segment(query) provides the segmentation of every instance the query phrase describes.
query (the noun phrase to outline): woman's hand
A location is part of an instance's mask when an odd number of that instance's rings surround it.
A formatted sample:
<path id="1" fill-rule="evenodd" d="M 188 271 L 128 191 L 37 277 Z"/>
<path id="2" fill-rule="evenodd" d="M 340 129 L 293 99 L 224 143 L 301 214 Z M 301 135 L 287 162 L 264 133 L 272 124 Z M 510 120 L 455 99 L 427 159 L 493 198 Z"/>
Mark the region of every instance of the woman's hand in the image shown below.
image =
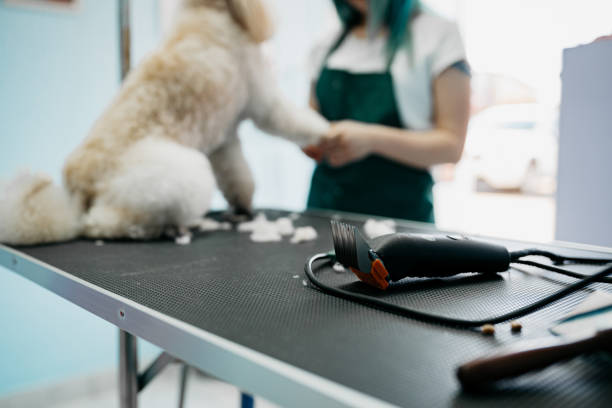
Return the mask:
<path id="1" fill-rule="evenodd" d="M 302 150 L 307 156 L 318 162 L 319 162 L 323 159 L 324 153 L 322 147 L 319 145 L 308 145 L 304 147 L 303 146 Z"/>
<path id="2" fill-rule="evenodd" d="M 361 159 L 372 153 L 372 132 L 369 124 L 347 120 L 338 122 L 332 123 L 328 132 L 327 136 L 322 139 L 320 146 L 329 164 L 333 166 L 342 166 Z"/>
<path id="3" fill-rule="evenodd" d="M 470 97 L 470 78 L 461 71 L 449 68 L 437 77 L 434 82 L 434 125 L 433 129 L 411 130 L 383 125 L 351 121 L 344 121 L 333 123 L 319 145 L 331 166 L 341 166 L 363 158 L 369 154 L 376 154 L 399 163 L 418 168 L 426 169 L 430 166 L 442 163 L 455 163 L 460 159 L 464 144 L 469 116 Z"/>

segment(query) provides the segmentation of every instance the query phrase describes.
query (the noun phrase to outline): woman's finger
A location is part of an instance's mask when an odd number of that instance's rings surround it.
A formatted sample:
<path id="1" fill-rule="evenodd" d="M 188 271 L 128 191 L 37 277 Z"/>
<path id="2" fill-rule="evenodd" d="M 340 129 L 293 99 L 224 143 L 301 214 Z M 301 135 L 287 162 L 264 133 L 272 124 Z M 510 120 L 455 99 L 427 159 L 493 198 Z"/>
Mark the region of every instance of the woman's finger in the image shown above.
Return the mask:
<path id="1" fill-rule="evenodd" d="M 309 157 L 313 159 L 318 162 L 322 160 L 323 154 L 323 150 L 318 146 L 314 145 L 310 145 L 302 148 L 302 151 Z"/>

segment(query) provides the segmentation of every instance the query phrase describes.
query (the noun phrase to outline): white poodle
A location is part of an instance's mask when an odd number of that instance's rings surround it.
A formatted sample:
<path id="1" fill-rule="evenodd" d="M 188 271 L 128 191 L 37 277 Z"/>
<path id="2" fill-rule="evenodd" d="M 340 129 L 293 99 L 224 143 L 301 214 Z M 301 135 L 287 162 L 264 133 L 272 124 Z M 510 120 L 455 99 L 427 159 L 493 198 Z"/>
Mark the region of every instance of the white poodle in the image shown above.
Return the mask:
<path id="1" fill-rule="evenodd" d="M 68 158 L 63 171 L 64 188 L 53 186 L 50 179 L 43 175 L 21 174 L 0 190 L 0 242 L 12 244 L 29 244 L 67 240 L 81 235 L 93 238 L 123 238 L 145 239 L 159 236 L 171 228 L 183 231 L 198 221 L 208 209 L 216 178 L 219 188 L 235 211 L 250 211 L 254 185 L 237 136 L 237 127 L 242 120 L 250 118 L 262 129 L 303 145 L 315 144 L 327 131 L 328 123 L 313 111 L 296 108 L 281 96 L 270 76 L 259 45 L 270 33 L 269 19 L 260 0 L 184 0 L 174 28 L 161 46 L 130 73 L 115 99 L 94 125 L 87 138 Z"/>

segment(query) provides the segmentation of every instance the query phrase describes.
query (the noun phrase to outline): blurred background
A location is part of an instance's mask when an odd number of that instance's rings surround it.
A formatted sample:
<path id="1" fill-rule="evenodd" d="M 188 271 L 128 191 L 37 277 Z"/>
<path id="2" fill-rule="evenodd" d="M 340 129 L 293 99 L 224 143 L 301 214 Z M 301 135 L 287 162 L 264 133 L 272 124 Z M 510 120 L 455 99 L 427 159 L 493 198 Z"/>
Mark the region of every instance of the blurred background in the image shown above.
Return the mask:
<path id="1" fill-rule="evenodd" d="M 500 0 L 424 0 L 426 6 L 459 23 L 473 74 L 473 105 L 464 157 L 458 165 L 435 167 L 435 212 L 439 228 L 539 242 L 555 240 L 555 220 L 563 50 L 611 33 L 612 2 L 608 0 Z M 93 122 L 115 94 L 120 82 L 116 1 L 84 0 L 0 0 L 0 178 L 9 177 L 22 167 L 51 173 L 59 183 L 63 159 L 83 139 Z M 82 388 L 103 392 L 114 385 L 117 342 L 115 328 L 0 267 L 0 406 L 6 406 L 31 392 L 79 379 Z M 281 89 L 296 104 L 307 106 L 309 83 L 306 63 L 311 46 L 336 22 L 331 0 L 288 1 L 267 0 L 272 4 L 278 33 L 264 48 L 271 57 Z M 302 210 L 305 204 L 313 164 L 295 145 L 263 134 L 247 122 L 239 130 L 256 182 L 255 206 Z M 156 45 L 170 26 L 178 0 L 132 0 L 132 64 L 136 64 Z M 157 349 L 142 342 L 144 361 L 153 357 Z M 220 194 L 214 198 L 214 208 L 226 206 Z"/>

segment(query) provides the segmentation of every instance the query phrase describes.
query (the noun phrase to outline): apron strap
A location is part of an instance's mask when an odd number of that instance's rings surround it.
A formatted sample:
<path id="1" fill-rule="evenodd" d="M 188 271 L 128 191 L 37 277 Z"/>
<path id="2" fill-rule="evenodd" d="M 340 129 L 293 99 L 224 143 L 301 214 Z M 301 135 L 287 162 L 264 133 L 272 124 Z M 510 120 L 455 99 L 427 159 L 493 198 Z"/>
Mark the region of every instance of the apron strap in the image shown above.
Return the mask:
<path id="1" fill-rule="evenodd" d="M 335 52 L 346 38 L 350 32 L 352 28 L 353 27 L 347 26 L 346 26 L 333 44 L 327 52 L 324 59 L 323 65 L 325 66 L 327 63 L 327 61 L 333 52 Z"/>
<path id="2" fill-rule="evenodd" d="M 323 62 L 323 66 L 327 65 L 327 61 L 333 52 L 335 52 L 346 38 L 352 29 L 352 27 L 346 26 L 333 44 L 327 52 Z M 397 49 L 393 49 L 387 57 L 386 72 L 390 72 L 391 66 L 397 53 Z"/>
<path id="3" fill-rule="evenodd" d="M 387 57 L 386 71 L 389 72 L 391 71 L 391 67 L 394 61 L 394 59 L 397 53 L 397 49 L 400 47 L 396 47 L 392 49 L 390 53 Z"/>

